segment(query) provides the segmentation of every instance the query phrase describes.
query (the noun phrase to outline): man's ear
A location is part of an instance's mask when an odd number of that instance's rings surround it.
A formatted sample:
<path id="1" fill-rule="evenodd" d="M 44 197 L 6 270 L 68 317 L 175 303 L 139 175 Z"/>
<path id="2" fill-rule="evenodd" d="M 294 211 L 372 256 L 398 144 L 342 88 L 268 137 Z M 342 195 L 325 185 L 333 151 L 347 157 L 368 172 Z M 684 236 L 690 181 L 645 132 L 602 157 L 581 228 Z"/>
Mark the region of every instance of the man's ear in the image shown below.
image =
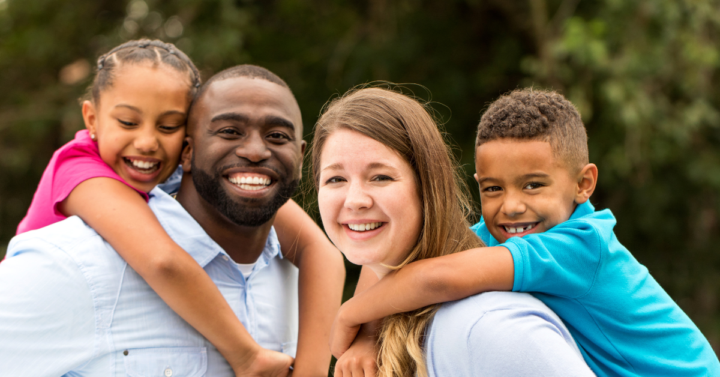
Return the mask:
<path id="1" fill-rule="evenodd" d="M 82 104 L 82 114 L 85 126 L 88 130 L 90 135 L 94 140 L 97 130 L 97 110 L 94 104 L 90 100 L 85 100 Z"/>
<path id="2" fill-rule="evenodd" d="M 181 154 L 181 163 L 184 173 L 189 173 L 191 170 L 191 163 L 194 151 L 192 146 L 193 144 L 192 138 L 188 136 L 185 139 L 185 146 Z"/>
<path id="3" fill-rule="evenodd" d="M 577 179 L 578 185 L 575 200 L 576 204 L 581 204 L 587 201 L 593 193 L 597 184 L 598 174 L 598 169 L 595 164 L 589 163 L 582 168 L 578 174 Z"/>

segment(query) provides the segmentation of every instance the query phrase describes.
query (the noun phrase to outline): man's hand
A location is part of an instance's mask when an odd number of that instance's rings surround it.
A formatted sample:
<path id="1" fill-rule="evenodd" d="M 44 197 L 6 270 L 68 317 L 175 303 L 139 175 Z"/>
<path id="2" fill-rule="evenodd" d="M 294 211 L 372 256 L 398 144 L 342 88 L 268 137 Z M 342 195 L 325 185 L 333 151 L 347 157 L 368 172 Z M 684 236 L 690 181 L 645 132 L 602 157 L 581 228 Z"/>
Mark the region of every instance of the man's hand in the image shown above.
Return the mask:
<path id="1" fill-rule="evenodd" d="M 279 352 L 273 351 L 259 347 L 258 350 L 248 357 L 243 357 L 244 361 L 233 368 L 237 377 L 286 377 L 290 375 L 290 367 L 295 360 L 291 357 Z"/>
<path id="2" fill-rule="evenodd" d="M 377 373 L 377 340 L 374 336 L 366 334 L 363 330 L 348 350 L 339 358 L 335 365 L 334 377 L 375 377 Z"/>
<path id="3" fill-rule="evenodd" d="M 339 360 L 344 353 L 348 350 L 356 337 L 361 326 L 360 325 L 352 326 L 348 326 L 343 319 L 344 318 L 343 314 L 345 305 L 342 305 L 331 327 L 330 338 L 330 349 L 332 354 Z"/>

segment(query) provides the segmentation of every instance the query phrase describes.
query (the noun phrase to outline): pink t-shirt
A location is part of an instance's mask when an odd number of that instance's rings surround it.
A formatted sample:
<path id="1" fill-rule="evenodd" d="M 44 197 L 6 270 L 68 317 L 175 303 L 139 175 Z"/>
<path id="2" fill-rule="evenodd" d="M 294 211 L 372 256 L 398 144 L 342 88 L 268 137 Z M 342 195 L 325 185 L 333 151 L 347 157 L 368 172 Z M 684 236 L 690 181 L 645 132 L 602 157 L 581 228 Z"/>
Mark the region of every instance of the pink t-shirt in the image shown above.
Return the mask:
<path id="1" fill-rule="evenodd" d="M 106 177 L 115 179 L 138 191 L 147 201 L 148 197 L 147 193 L 137 190 L 126 182 L 109 166 L 101 159 L 98 148 L 97 143 L 91 139 L 87 130 L 77 131 L 74 139 L 55 152 L 43 174 L 30 206 L 26 215 L 17 227 L 17 234 L 41 228 L 67 218 L 57 208 L 58 204 L 65 200 L 74 188 L 87 179 L 99 177 Z"/>

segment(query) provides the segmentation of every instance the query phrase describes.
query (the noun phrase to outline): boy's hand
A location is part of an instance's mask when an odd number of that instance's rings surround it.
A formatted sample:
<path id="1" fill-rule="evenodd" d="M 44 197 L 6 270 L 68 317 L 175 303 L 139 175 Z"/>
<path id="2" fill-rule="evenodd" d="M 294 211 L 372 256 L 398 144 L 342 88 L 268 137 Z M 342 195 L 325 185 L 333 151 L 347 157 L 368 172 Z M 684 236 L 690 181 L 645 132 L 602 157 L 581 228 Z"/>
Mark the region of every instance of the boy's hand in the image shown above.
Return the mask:
<path id="1" fill-rule="evenodd" d="M 345 305 L 342 305 L 331 327 L 330 338 L 330 349 L 332 354 L 339 360 L 344 353 L 348 350 L 356 337 L 360 329 L 361 325 L 352 326 L 348 326 L 343 319 L 344 317 L 343 313 Z"/>
<path id="2" fill-rule="evenodd" d="M 255 354 L 246 359 L 244 363 L 233 367 L 236 377 L 286 377 L 290 375 L 290 367 L 294 361 L 292 357 L 279 352 L 269 350 L 260 347 Z"/>
<path id="3" fill-rule="evenodd" d="M 372 334 L 368 335 L 363 330 L 350 347 L 337 361 L 335 365 L 334 377 L 375 377 L 377 373 L 377 340 Z"/>

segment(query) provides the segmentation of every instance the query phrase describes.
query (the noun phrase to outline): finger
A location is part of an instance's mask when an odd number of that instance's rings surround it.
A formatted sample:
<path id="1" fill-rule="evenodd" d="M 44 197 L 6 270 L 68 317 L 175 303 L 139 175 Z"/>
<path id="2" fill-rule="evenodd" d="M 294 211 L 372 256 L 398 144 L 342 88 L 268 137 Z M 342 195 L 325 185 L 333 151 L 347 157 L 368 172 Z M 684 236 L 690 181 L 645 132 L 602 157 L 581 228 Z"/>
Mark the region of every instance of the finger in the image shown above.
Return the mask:
<path id="1" fill-rule="evenodd" d="M 364 377 L 376 377 L 377 375 L 377 365 L 375 361 L 373 360 L 365 360 L 363 364 L 363 367 Z"/>
<path id="2" fill-rule="evenodd" d="M 334 372 L 334 377 L 344 377 L 343 375 L 343 371 L 339 362 L 336 362 Z"/>
<path id="3" fill-rule="evenodd" d="M 352 364 L 351 362 L 352 377 L 364 377 L 364 374 L 362 365 L 360 361 L 354 358 Z"/>

